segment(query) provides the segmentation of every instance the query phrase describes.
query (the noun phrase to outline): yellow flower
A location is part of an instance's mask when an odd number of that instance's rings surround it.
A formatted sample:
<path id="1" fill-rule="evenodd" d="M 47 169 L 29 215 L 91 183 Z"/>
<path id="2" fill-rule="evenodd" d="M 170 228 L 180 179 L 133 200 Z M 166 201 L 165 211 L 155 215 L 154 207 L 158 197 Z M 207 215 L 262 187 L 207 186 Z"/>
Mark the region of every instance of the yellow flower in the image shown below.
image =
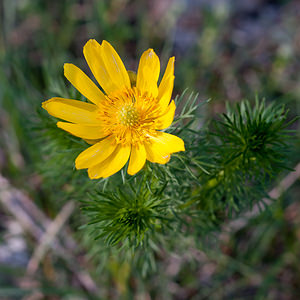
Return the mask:
<path id="1" fill-rule="evenodd" d="M 131 71 L 127 72 L 118 54 L 107 41 L 103 41 L 101 45 L 95 40 L 89 40 L 84 47 L 83 52 L 86 60 L 93 74 L 105 93 L 102 92 L 84 72 L 74 65 L 68 63 L 64 65 L 64 74 L 74 87 L 93 103 L 61 98 L 53 98 L 42 103 L 42 107 L 51 115 L 68 122 L 58 122 L 57 126 L 73 135 L 81 138 L 93 145 L 81 153 L 75 160 L 76 169 L 88 168 L 88 174 L 91 179 L 108 177 L 119 171 L 129 159 L 128 174 L 133 175 L 144 166 L 146 159 L 154 163 L 166 164 L 169 160 L 171 153 L 185 150 L 183 141 L 179 137 L 160 131 L 170 126 L 173 120 L 176 107 L 174 101 L 170 101 L 172 93 L 174 80 L 174 57 L 170 58 L 164 75 L 158 87 L 157 84 L 160 71 L 160 60 L 152 49 L 145 51 L 140 59 L 137 75 Z"/>

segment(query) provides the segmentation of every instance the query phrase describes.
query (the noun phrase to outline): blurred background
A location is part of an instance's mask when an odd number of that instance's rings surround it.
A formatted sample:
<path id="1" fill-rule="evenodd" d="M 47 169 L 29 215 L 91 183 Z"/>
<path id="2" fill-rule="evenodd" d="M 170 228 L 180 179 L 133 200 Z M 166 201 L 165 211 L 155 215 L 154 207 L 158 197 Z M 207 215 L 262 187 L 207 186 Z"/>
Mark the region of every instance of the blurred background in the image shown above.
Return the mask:
<path id="1" fill-rule="evenodd" d="M 51 126 L 42 121 L 41 102 L 54 96 L 72 95 L 79 98 L 63 77 L 63 63 L 72 62 L 90 74 L 82 52 L 84 44 L 92 37 L 101 42 L 104 38 L 114 46 L 128 69 L 136 70 L 139 57 L 145 49 L 153 48 L 160 58 L 163 70 L 170 56 L 176 56 L 174 96 L 188 89 L 199 93 L 199 101 L 213 99 L 203 107 L 203 122 L 215 118 L 217 114 L 225 111 L 225 101 L 237 102 L 243 99 L 254 100 L 257 95 L 271 102 L 284 103 L 290 111 L 289 119 L 300 114 L 300 2 L 296 0 L 153 0 L 149 1 L 125 0 L 89 0 L 85 1 L 67 0 L 0 0 L 0 299 L 300 299 L 300 186 L 296 174 L 277 194 L 278 200 L 269 211 L 258 216 L 241 229 L 223 235 L 208 249 L 196 249 L 187 241 L 156 257 L 157 270 L 141 278 L 128 264 L 106 254 L 93 253 L 85 236 L 80 235 L 79 227 L 82 223 L 79 210 L 79 201 L 85 190 L 75 189 L 69 182 L 77 182 L 72 168 L 63 173 L 50 169 L 51 163 L 58 163 L 67 150 L 52 154 L 43 137 L 44 127 Z M 295 137 L 296 148 L 291 151 L 289 167 L 295 168 L 299 162 L 300 145 L 299 130 Z M 274 186 L 290 173 L 275 180 Z M 56 217 L 55 225 L 50 221 Z M 292 128 L 298 130 L 296 123 Z M 49 234 L 44 237 L 45 229 Z"/>

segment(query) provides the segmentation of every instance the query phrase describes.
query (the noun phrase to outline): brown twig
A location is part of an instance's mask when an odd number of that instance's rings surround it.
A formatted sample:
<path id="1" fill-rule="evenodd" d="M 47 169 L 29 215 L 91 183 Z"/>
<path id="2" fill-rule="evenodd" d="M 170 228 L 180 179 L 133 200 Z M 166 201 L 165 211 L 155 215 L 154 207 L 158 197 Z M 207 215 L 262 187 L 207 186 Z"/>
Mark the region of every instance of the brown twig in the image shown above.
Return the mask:
<path id="1" fill-rule="evenodd" d="M 49 247 L 59 256 L 65 260 L 68 267 L 77 278 L 84 288 L 92 294 L 98 294 L 99 289 L 87 271 L 85 271 L 85 267 L 80 259 L 76 256 L 75 252 L 80 248 L 76 242 L 70 236 L 65 229 L 60 231 L 57 237 L 55 233 L 58 228 L 52 228 L 50 237 L 48 229 L 48 237 L 45 233 L 51 224 L 55 225 L 51 221 L 34 203 L 26 194 L 12 186 L 0 173 L 0 201 L 5 209 L 12 215 L 14 216 L 24 229 L 34 237 L 37 241 L 41 241 L 42 243 L 39 256 Z M 67 207 L 66 212 L 68 212 L 71 207 Z M 60 242 L 58 236 L 63 237 Z M 51 237 L 51 244 L 49 242 Z"/>
<path id="2" fill-rule="evenodd" d="M 59 232 L 74 210 L 75 206 L 73 202 L 69 201 L 64 206 L 59 213 L 52 223 L 50 224 L 42 237 L 38 246 L 35 250 L 28 264 L 27 269 L 27 275 L 33 275 L 37 271 L 38 267 L 48 248 L 49 248 L 56 236 Z"/>

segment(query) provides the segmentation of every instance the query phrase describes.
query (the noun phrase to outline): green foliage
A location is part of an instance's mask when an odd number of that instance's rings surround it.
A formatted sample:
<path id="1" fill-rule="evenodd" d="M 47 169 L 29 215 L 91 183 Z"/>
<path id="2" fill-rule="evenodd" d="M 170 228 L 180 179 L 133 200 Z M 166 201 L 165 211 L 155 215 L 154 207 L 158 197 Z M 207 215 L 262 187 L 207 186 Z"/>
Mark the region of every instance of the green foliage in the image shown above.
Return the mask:
<path id="1" fill-rule="evenodd" d="M 162 187 L 160 182 L 159 182 L 149 175 L 144 174 L 125 184 L 123 188 L 118 187 L 116 192 L 99 192 L 90 194 L 91 200 L 86 202 L 83 208 L 90 220 L 89 224 L 93 226 L 96 235 L 95 239 L 104 238 L 106 243 L 110 245 L 115 245 L 121 242 L 130 247 L 136 247 L 142 244 L 144 239 L 145 235 L 149 235 L 149 232 L 161 231 L 163 222 L 166 218 L 168 208 L 171 200 L 163 195 L 166 184 Z"/>
<path id="2" fill-rule="evenodd" d="M 228 113 L 223 115 L 223 120 L 217 122 L 217 135 L 221 142 L 222 147 L 218 151 L 218 155 L 221 159 L 221 163 L 226 167 L 237 169 L 242 169 L 246 172 L 254 172 L 258 169 L 270 175 L 278 168 L 285 168 L 284 157 L 288 147 L 286 141 L 290 138 L 289 131 L 284 131 L 294 120 L 287 122 L 287 112 L 283 105 L 278 105 L 272 104 L 266 107 L 265 100 L 260 100 L 257 98 L 253 109 L 248 101 L 244 101 L 236 105 L 234 110 L 228 107 Z M 255 177 L 260 174 L 254 173 Z"/>
<path id="3" fill-rule="evenodd" d="M 199 114 L 199 107 L 197 103 L 197 95 L 190 94 L 187 98 L 185 92 L 175 100 L 182 107 L 181 112 L 176 118 L 175 124 L 168 130 L 184 139 L 187 151 L 176 154 L 167 165 L 162 165 L 147 163 L 143 170 L 133 177 L 122 171 L 101 183 L 102 187 L 101 191 L 90 192 L 89 200 L 83 202 L 83 211 L 87 218 L 89 224 L 83 228 L 93 240 L 101 240 L 108 247 L 119 249 L 126 257 L 126 251 L 133 253 L 136 260 L 141 250 L 152 257 L 157 249 L 154 245 L 162 241 L 172 249 L 172 241 L 180 239 L 189 234 L 199 242 L 207 240 L 207 233 L 214 231 L 227 219 L 235 218 L 240 211 L 251 208 L 254 202 L 263 204 L 262 199 L 265 195 L 271 178 L 287 167 L 286 158 L 291 132 L 285 128 L 295 120 L 287 122 L 287 112 L 283 106 L 266 105 L 264 100 L 260 101 L 257 99 L 253 108 L 249 101 L 243 101 L 232 108 L 228 106 L 227 113 L 222 115 L 220 120 L 213 121 L 213 126 L 195 130 L 200 123 L 195 114 Z M 152 270 L 148 260 L 142 260 L 142 269 Z"/>
<path id="4" fill-rule="evenodd" d="M 192 156 L 197 156 L 201 151 L 203 160 L 209 167 L 206 172 L 199 172 L 199 181 L 201 185 L 198 189 L 198 198 L 187 203 L 190 204 L 197 203 L 198 209 L 210 211 L 216 221 L 221 222 L 235 212 L 245 209 L 249 209 L 254 203 L 266 196 L 266 191 L 271 179 L 281 171 L 289 168 L 286 160 L 292 132 L 286 129 L 296 119 L 287 122 L 287 112 L 282 105 L 266 105 L 264 100 L 256 99 L 253 109 L 248 101 L 243 101 L 234 107 L 227 106 L 227 113 L 222 115 L 220 120 L 214 121 L 212 127 L 202 139 L 201 150 L 194 149 Z"/>
<path id="5" fill-rule="evenodd" d="M 291 133 L 287 128 L 294 120 L 287 122 L 287 112 L 282 105 L 266 105 L 265 101 L 257 99 L 253 107 L 249 101 L 243 101 L 233 106 L 227 105 L 227 112 L 207 126 L 201 126 L 200 110 L 207 102 L 198 103 L 198 95 L 185 92 L 179 96 L 175 100 L 180 112 L 175 118 L 174 122 L 168 131 L 184 139 L 186 151 L 172 155 L 171 161 L 165 165 L 147 163 L 139 173 L 134 176 L 127 175 L 126 168 L 108 179 L 90 180 L 85 171 L 75 171 L 73 167 L 75 157 L 88 146 L 85 142 L 69 135 L 55 126 L 56 119 L 50 119 L 43 111 L 40 115 L 42 121 L 36 129 L 42 133 L 40 137 L 43 151 L 48 154 L 47 164 L 42 164 L 41 171 L 48 180 L 44 183 L 52 189 L 54 185 L 59 190 L 58 195 L 64 201 L 71 197 L 82 202 L 83 216 L 75 221 L 82 228 L 85 239 L 94 259 L 101 247 L 109 254 L 111 248 L 115 248 L 123 258 L 135 263 L 145 274 L 155 268 L 154 257 L 162 243 L 168 248 L 173 249 L 172 241 L 191 234 L 199 243 L 207 239 L 208 233 L 214 232 L 227 219 L 235 218 L 241 211 L 251 208 L 255 202 L 263 205 L 262 200 L 265 196 L 271 178 L 288 167 L 286 160 Z M 63 174 L 63 180 L 55 180 Z M 147 252 L 148 260 L 143 253 Z"/>

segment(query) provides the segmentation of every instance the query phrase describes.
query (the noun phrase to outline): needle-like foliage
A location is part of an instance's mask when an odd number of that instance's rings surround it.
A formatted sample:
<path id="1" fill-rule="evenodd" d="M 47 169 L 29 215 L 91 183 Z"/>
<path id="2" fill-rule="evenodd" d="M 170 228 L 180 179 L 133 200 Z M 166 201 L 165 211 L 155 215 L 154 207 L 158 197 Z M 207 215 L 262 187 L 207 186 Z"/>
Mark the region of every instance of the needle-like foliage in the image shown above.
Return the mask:
<path id="1" fill-rule="evenodd" d="M 287 112 L 284 107 L 272 104 L 266 106 L 265 101 L 257 99 L 253 108 L 247 100 L 237 104 L 233 107 L 227 106 L 227 113 L 222 115 L 220 120 L 215 121 L 212 129 L 207 135 L 207 145 L 203 148 L 207 162 L 211 164 L 211 168 L 209 168 L 209 174 L 202 172 L 199 179 L 202 185 L 199 189 L 199 199 L 198 203 L 203 210 L 209 208 L 212 212 L 217 212 L 221 216 L 226 214 L 228 217 L 233 211 L 238 211 L 244 208 L 250 208 L 254 202 L 260 201 L 263 196 L 266 196 L 266 189 L 272 177 L 285 169 L 289 169 L 287 161 L 287 155 L 292 132 L 286 129 L 294 120 L 287 122 Z"/>
<path id="2" fill-rule="evenodd" d="M 110 249 L 114 249 L 124 258 L 129 258 L 145 273 L 154 268 L 155 253 L 159 253 L 162 246 L 170 250 L 175 246 L 173 242 L 190 236 L 201 242 L 202 238 L 207 238 L 207 233 L 215 232 L 224 221 L 236 217 L 242 210 L 251 209 L 254 203 L 262 204 L 272 177 L 289 168 L 287 157 L 292 132 L 286 128 L 295 120 L 287 121 L 287 110 L 281 105 L 268 104 L 263 100 L 257 99 L 253 107 L 249 101 L 243 101 L 233 106 L 227 104 L 227 112 L 206 126 L 198 115 L 200 107 L 197 101 L 198 95 L 184 93 L 175 99 L 180 111 L 173 124 L 167 131 L 180 137 L 185 141 L 186 151 L 175 154 L 167 165 L 147 163 L 139 173 L 133 176 L 126 174 L 126 169 L 109 178 L 96 181 L 89 180 L 84 172 L 73 172 L 79 175 L 69 177 L 69 187 L 72 196 L 81 201 L 84 220 L 78 223 L 88 223 L 81 228 L 90 251 L 94 256 L 102 249 L 111 253 Z M 60 129 L 50 126 L 46 135 L 53 144 L 52 152 L 47 148 L 48 156 L 54 158 L 62 151 L 78 154 L 78 149 L 84 147 L 76 137 L 67 141 L 60 135 L 52 134 Z M 56 164 L 54 168 L 47 176 L 62 174 L 67 167 Z M 76 193 L 77 184 L 81 185 L 80 192 Z M 62 149 L 65 143 L 68 149 Z M 49 161 L 48 170 L 53 159 Z M 71 158 L 67 163 L 72 164 Z"/>
<path id="3" fill-rule="evenodd" d="M 85 202 L 83 210 L 88 216 L 90 220 L 90 225 L 94 227 L 96 235 L 95 239 L 104 238 L 105 242 L 110 245 L 115 245 L 119 243 L 126 243 L 131 247 L 136 247 L 142 244 L 145 236 L 161 230 L 167 215 L 170 208 L 170 199 L 163 193 L 166 186 L 154 178 L 146 174 L 143 174 L 131 182 L 122 187 L 110 192 L 100 192 L 92 193 L 90 197 L 90 201 Z"/>

